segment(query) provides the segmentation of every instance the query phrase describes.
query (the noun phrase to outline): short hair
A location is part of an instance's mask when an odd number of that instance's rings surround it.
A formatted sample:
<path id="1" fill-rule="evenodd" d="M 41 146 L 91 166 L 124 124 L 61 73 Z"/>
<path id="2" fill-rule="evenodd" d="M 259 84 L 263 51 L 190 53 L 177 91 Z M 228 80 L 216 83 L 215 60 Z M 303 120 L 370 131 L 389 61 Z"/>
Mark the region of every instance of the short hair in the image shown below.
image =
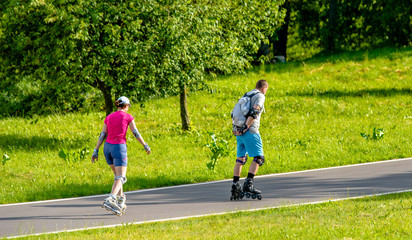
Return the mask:
<path id="1" fill-rule="evenodd" d="M 264 87 L 268 87 L 268 82 L 265 80 L 262 79 L 260 80 L 256 83 L 256 89 L 262 89 Z"/>

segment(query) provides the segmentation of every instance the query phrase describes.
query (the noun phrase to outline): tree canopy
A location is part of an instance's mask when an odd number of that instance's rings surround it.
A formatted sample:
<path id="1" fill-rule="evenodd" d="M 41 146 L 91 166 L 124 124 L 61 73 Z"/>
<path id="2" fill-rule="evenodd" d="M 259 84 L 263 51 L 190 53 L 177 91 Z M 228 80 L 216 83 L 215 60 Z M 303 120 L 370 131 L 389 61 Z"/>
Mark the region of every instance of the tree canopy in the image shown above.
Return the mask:
<path id="1" fill-rule="evenodd" d="M 176 0 L 127 0 L 123 1 L 71 0 L 41 0 L 23 1 L 11 0 L 5 6 L 1 17 L 0 34 L 1 71 L 6 82 L 20 81 L 24 76 L 39 81 L 55 81 L 62 85 L 71 84 L 78 86 L 86 84 L 100 90 L 104 96 L 107 114 L 113 110 L 113 99 L 121 95 L 127 95 L 137 100 L 143 100 L 153 96 L 181 92 L 184 87 L 201 81 L 207 73 L 229 73 L 242 70 L 249 65 L 250 55 L 257 51 L 262 41 L 279 26 L 283 18 L 283 12 L 278 9 L 283 0 L 221 0 L 217 1 L 195 0 L 190 1 Z"/>

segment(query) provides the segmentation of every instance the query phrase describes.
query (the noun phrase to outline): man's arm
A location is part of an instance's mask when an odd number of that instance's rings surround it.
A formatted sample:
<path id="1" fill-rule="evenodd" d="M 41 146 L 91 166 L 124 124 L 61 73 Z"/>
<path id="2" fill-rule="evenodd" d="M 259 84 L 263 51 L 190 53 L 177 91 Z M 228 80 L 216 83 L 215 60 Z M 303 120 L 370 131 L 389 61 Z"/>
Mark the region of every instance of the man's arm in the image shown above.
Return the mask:
<path id="1" fill-rule="evenodd" d="M 247 128 L 243 130 L 243 134 L 244 133 L 250 128 L 254 121 L 257 117 L 259 114 L 261 109 L 258 105 L 254 105 L 252 113 L 252 115 L 248 116 L 246 123 L 245 123 Z"/>

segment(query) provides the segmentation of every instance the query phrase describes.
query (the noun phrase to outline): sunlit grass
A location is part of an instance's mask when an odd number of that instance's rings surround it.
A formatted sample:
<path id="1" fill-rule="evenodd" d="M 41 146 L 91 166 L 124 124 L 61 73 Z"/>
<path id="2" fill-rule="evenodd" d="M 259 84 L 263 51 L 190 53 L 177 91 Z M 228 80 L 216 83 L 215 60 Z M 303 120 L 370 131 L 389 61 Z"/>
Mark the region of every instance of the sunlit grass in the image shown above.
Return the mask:
<path id="1" fill-rule="evenodd" d="M 361 199 L 330 202 L 319 204 L 288 207 L 249 212 L 240 212 L 222 215 L 182 220 L 135 225 L 131 225 L 74 232 L 68 233 L 50 234 L 32 237 L 26 237 L 22 239 L 294 239 L 395 239 L 410 239 L 412 235 L 412 192 L 375 197 L 369 197 Z"/>
<path id="2" fill-rule="evenodd" d="M 256 67 L 244 75 L 225 76 L 209 82 L 209 90 L 190 93 L 188 103 L 193 131 L 185 133 L 181 132 L 178 97 L 152 100 L 142 108 L 135 103 L 129 112 L 134 116 L 139 130 L 154 152 L 149 156 L 145 155 L 142 147 L 128 132 L 128 181 L 124 188 L 130 190 L 231 178 L 235 157 L 235 139 L 231 134 L 231 124 L 230 113 L 237 99 L 253 87 L 258 79 L 267 79 L 270 87 L 266 97 L 265 112 L 262 116 L 261 129 L 266 161 L 259 174 L 275 173 L 408 157 L 412 156 L 411 140 L 412 132 L 412 59 L 412 48 L 400 49 L 386 49 L 367 52 L 346 53 L 299 62 Z M 0 203 L 8 203 L 108 193 L 114 178 L 106 164 L 101 149 L 99 162 L 95 165 L 90 162 L 91 151 L 95 145 L 105 117 L 103 111 L 87 114 L 36 116 L 30 119 L 8 118 L 0 120 L 0 157 L 6 154 L 11 158 L 0 165 L 1 176 Z M 218 138 L 227 140 L 234 154 L 220 158 L 214 172 L 205 166 L 210 160 L 210 151 L 206 146 L 213 131 Z M 85 160 L 77 159 L 69 162 L 59 157 L 59 152 L 75 153 L 86 147 L 90 150 Z M 375 127 L 383 130 L 383 137 L 377 140 L 364 138 L 361 134 L 372 135 Z"/>

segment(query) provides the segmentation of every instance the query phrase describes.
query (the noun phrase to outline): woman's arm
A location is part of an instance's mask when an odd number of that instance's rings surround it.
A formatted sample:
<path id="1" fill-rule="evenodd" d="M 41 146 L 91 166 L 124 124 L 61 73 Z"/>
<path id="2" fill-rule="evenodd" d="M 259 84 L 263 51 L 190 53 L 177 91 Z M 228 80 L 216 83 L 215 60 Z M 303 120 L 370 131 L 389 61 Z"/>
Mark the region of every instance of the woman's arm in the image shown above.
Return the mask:
<path id="1" fill-rule="evenodd" d="M 151 153 L 151 150 L 149 146 L 144 140 L 143 138 L 138 131 L 135 124 L 134 120 L 133 120 L 129 123 L 129 127 L 135 137 L 138 141 L 138 142 L 144 146 L 145 151 L 149 154 Z"/>
<path id="2" fill-rule="evenodd" d="M 98 152 L 100 147 L 104 141 L 107 136 L 107 125 L 104 123 L 103 127 L 102 132 L 101 132 L 99 137 L 95 148 L 92 155 L 92 163 L 95 163 L 98 159 Z"/>

